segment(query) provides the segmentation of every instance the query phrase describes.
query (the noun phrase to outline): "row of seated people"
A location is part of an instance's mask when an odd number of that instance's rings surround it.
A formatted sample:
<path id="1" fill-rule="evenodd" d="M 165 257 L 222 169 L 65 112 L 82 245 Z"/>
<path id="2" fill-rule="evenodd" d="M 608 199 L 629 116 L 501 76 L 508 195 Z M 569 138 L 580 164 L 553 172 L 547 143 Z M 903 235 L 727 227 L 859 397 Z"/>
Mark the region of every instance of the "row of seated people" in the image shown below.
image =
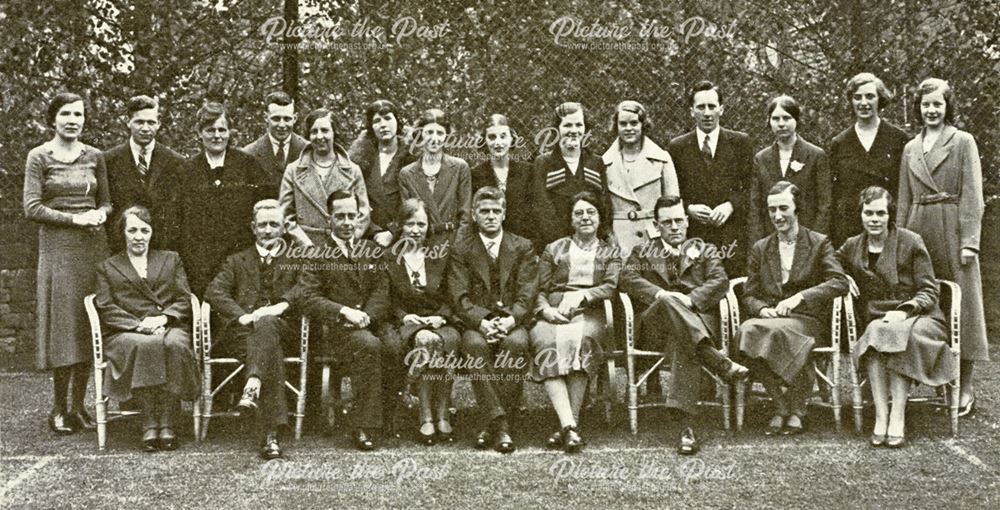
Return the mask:
<path id="1" fill-rule="evenodd" d="M 588 192 L 575 195 L 569 221 L 574 234 L 549 244 L 538 259 L 529 241 L 502 230 L 506 204 L 501 191 L 487 187 L 477 192 L 472 204 L 475 225 L 441 246 L 426 245 L 427 213 L 419 199 L 404 202 L 398 253 L 386 252 L 370 241 L 355 239 L 358 204 L 351 192 L 330 195 L 332 249 L 298 262 L 283 243 L 284 215 L 276 200 L 256 204 L 252 223 L 257 245 L 230 257 L 204 296 L 221 315 L 225 349 L 246 359 L 246 380 L 240 406 L 256 412 L 264 459 L 281 456 L 277 433 L 287 422 L 282 355 L 294 333 L 294 317 L 304 313 L 326 324 L 325 342 L 347 364 L 356 401 L 350 419 L 357 448 L 373 450 L 389 402 L 410 377 L 421 398 L 419 436 L 428 443 L 452 440 L 447 406 L 452 384 L 444 375 L 458 358 L 471 377 L 478 405 L 486 418 L 474 442 L 507 454 L 515 449 L 508 415 L 516 408 L 525 374 L 543 384 L 561 425 L 547 444 L 575 453 L 585 446 L 577 424 L 589 377 L 606 345 L 602 303 L 618 290 L 632 297 L 640 311 L 640 343 L 674 357 L 670 396 L 686 422 L 694 412 L 701 366 L 732 383 L 745 379 L 751 371 L 716 348 L 719 317 L 714 314 L 730 283 L 712 245 L 688 242 L 686 209 L 678 196 L 663 196 L 657 201 L 655 219 L 661 236 L 635 249 L 624 263 L 603 225 L 600 199 Z M 804 369 L 811 347 L 822 340 L 823 306 L 849 290 L 842 260 L 858 283 L 872 322 L 854 354 L 868 362 L 877 408 L 872 444 L 903 445 L 903 412 L 908 379 L 938 385 L 951 371 L 933 272 L 920 236 L 890 225 L 891 195 L 882 188 L 866 189 L 861 198 L 866 233 L 852 238 L 836 253 L 828 238 L 797 224 L 798 188 L 789 182 L 778 182 L 766 197 L 774 232 L 752 248 L 745 299 L 751 316 L 739 329 L 738 354 L 767 386 L 777 406 L 768 433 L 795 434 L 802 432 L 811 371 Z M 178 255 L 148 250 L 152 229 L 148 212 L 139 207 L 123 213 L 127 251 L 100 264 L 97 305 L 108 334 L 107 390 L 115 397 L 138 396 L 144 405 L 143 447 L 151 450 L 177 447 L 162 437 L 178 398 L 197 398 L 197 370 L 185 331 L 189 291 Z M 695 454 L 701 445 L 688 422 L 678 444 L 679 454 Z M 894 397 L 889 414 L 887 378 Z"/>

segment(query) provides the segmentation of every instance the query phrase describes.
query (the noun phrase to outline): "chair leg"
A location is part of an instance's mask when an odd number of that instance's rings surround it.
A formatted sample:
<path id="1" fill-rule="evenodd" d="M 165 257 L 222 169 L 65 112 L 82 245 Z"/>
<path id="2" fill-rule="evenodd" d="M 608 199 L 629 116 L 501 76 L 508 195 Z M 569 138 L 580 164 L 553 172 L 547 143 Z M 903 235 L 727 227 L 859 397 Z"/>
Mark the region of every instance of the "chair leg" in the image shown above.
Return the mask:
<path id="1" fill-rule="evenodd" d="M 742 381 L 736 384 L 736 428 L 737 432 L 742 431 L 744 423 L 744 415 L 747 381 Z"/>
<path id="2" fill-rule="evenodd" d="M 97 423 L 96 425 L 99 451 L 104 451 L 106 446 L 107 411 L 106 407 L 107 403 L 103 395 L 103 370 L 95 366 L 95 375 L 94 394 L 96 418 Z"/>
<path id="3" fill-rule="evenodd" d="M 202 409 L 201 411 L 202 396 L 198 395 L 193 402 L 193 423 L 194 437 L 197 442 L 202 440 L 201 431 Z"/>
<path id="4" fill-rule="evenodd" d="M 627 363 L 628 389 L 628 406 L 630 430 L 633 435 L 636 435 L 638 431 L 638 391 L 635 374 L 635 361 L 633 356 L 627 356 Z"/>
<path id="5" fill-rule="evenodd" d="M 306 404 L 307 370 L 307 361 L 303 355 L 303 359 L 300 365 L 300 371 L 299 392 L 296 401 L 295 428 L 295 441 L 301 439 Z"/>
<path id="6" fill-rule="evenodd" d="M 831 367 L 832 372 L 831 377 L 832 382 L 831 393 L 831 405 L 834 417 L 836 429 L 838 432 L 842 430 L 841 408 L 840 381 L 840 375 L 841 361 L 839 347 L 833 353 Z"/>
<path id="7" fill-rule="evenodd" d="M 957 381 L 952 384 L 949 403 L 950 411 L 951 430 L 953 438 L 958 436 L 958 425 L 959 419 L 958 414 L 959 410 L 960 390 L 960 383 Z"/>
<path id="8" fill-rule="evenodd" d="M 614 360 L 608 359 L 606 365 L 606 371 L 605 375 L 606 379 L 604 389 L 605 424 L 610 426 L 612 422 L 612 416 L 613 404 L 617 396 L 615 381 L 616 369 Z"/>
<path id="9" fill-rule="evenodd" d="M 717 381 L 717 391 L 721 392 L 724 427 L 725 431 L 730 431 L 732 427 L 731 424 L 731 386 L 720 381 Z"/>
<path id="10" fill-rule="evenodd" d="M 850 370 L 852 390 L 852 405 L 856 432 L 861 433 L 863 425 L 863 408 L 864 404 L 863 399 L 859 372 L 859 368 L 856 364 L 853 355 L 848 357 Z"/>
<path id="11" fill-rule="evenodd" d="M 202 400 L 202 412 L 201 439 L 204 440 L 207 436 L 208 429 L 212 413 L 213 404 L 211 364 L 206 364 L 203 373 L 204 374 Z"/>

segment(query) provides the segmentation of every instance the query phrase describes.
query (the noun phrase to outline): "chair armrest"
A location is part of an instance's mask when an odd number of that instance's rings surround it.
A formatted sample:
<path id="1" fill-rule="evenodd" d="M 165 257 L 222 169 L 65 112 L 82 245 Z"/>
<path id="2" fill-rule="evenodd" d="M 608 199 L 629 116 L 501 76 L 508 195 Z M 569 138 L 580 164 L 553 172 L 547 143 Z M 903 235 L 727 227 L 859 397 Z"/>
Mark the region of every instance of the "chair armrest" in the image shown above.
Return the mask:
<path id="1" fill-rule="evenodd" d="M 625 346 L 626 352 L 630 355 L 634 348 L 634 338 L 635 328 L 634 311 L 631 300 L 627 294 L 619 291 L 618 296 L 621 303 L 624 321 L 623 328 L 625 339 Z"/>
<path id="2" fill-rule="evenodd" d="M 304 314 L 301 318 L 300 335 L 301 351 L 301 355 L 304 359 L 308 353 L 309 347 L 310 319 L 306 316 Z"/>
<path id="3" fill-rule="evenodd" d="M 200 322 L 199 326 L 201 331 L 201 343 L 202 345 L 200 357 L 203 362 L 207 362 L 210 358 L 212 343 L 210 322 L 211 312 L 211 304 L 207 301 L 201 304 L 200 313 Z"/>
<path id="4" fill-rule="evenodd" d="M 950 310 L 942 310 L 948 315 L 950 335 L 950 345 L 954 353 L 960 353 L 960 335 L 961 307 L 962 291 L 958 284 L 949 280 L 939 279 L 938 281 L 943 294 L 946 290 L 949 294 Z"/>
<path id="5" fill-rule="evenodd" d="M 95 302 L 96 294 L 89 294 L 84 299 L 84 303 L 91 331 L 92 339 L 92 352 L 95 366 L 100 366 L 103 362 L 103 342 L 100 319 L 96 307 Z"/>

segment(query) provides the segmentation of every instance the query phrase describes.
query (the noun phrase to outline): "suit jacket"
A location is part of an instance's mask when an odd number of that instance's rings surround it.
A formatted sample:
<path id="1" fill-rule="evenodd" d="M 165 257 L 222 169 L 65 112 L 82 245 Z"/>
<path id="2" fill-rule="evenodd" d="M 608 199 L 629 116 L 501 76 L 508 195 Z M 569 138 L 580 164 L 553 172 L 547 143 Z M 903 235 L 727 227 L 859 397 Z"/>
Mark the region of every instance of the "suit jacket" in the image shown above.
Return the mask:
<path id="1" fill-rule="evenodd" d="M 504 222 L 504 230 L 526 238 L 531 230 L 532 206 L 530 190 L 532 168 L 530 164 L 511 160 L 509 166 L 506 187 L 504 191 L 506 203 L 506 218 Z M 499 184 L 491 163 L 488 159 L 471 169 L 471 192 L 473 196 L 480 188 L 491 186 L 499 188 Z"/>
<path id="2" fill-rule="evenodd" d="M 631 172 L 625 169 L 620 147 L 620 141 L 616 139 L 601 158 L 607 169 L 608 189 L 611 195 L 610 201 L 612 208 L 609 212 L 614 232 L 619 245 L 626 254 L 634 247 L 643 243 L 647 239 L 660 237 L 654 223 L 654 206 L 657 199 L 665 195 L 680 195 L 677 176 L 671 156 L 650 139 L 644 138 L 642 149 Z"/>
<path id="3" fill-rule="evenodd" d="M 141 279 L 125 253 L 118 253 L 97 265 L 97 287 L 95 303 L 101 319 L 102 329 L 105 335 L 136 330 L 142 320 L 147 317 L 166 315 L 168 319 L 168 326 L 190 330 L 191 307 L 190 300 L 191 293 L 180 257 L 176 252 L 150 250 L 147 256 L 147 278 Z"/>
<path id="4" fill-rule="evenodd" d="M 748 213 L 750 187 L 752 180 L 753 151 L 750 139 L 746 133 L 721 128 L 714 158 L 707 162 L 698 145 L 697 133 L 692 131 L 673 139 L 668 145 L 668 151 L 673 158 L 681 193 L 686 205 L 703 204 L 713 207 L 728 201 L 733 205 L 733 213 L 727 222 L 720 228 L 692 222 L 687 235 L 692 238 L 698 237 L 718 246 L 727 246 L 736 241 L 737 255 L 725 261 L 726 269 L 733 274 L 740 274 L 746 251 L 746 220 Z"/>
<path id="5" fill-rule="evenodd" d="M 189 271 L 191 286 L 200 296 L 227 256 L 254 243 L 249 223 L 254 203 L 265 198 L 274 198 L 269 193 L 269 178 L 252 157 L 236 149 L 230 149 L 226 151 L 224 168 L 211 169 L 203 152 L 187 160 L 186 168 L 179 195 L 181 227 L 181 254 Z"/>
<path id="6" fill-rule="evenodd" d="M 368 240 L 355 240 L 357 256 L 348 257 L 338 249 L 330 251 L 331 255 L 313 261 L 300 273 L 297 292 L 301 300 L 302 308 L 309 316 L 341 324 L 340 309 L 345 306 L 363 311 L 371 317 L 374 323 L 387 320 L 389 313 L 389 286 L 382 259 L 383 253 L 380 247 Z M 332 239 L 328 245 L 336 246 Z M 374 331 L 374 326 L 367 329 Z"/>
<path id="7" fill-rule="evenodd" d="M 637 310 L 645 309 L 655 301 L 657 293 L 661 290 L 680 292 L 688 296 L 699 313 L 713 315 L 717 314 L 718 304 L 728 291 L 729 282 L 720 258 L 710 255 L 716 251 L 714 246 L 690 240 L 680 245 L 681 253 L 676 272 L 672 274 L 668 265 L 667 252 L 661 239 L 646 240 L 646 242 L 633 250 L 622 270 L 619 288 L 640 305 Z"/>
<path id="8" fill-rule="evenodd" d="M 787 173 L 782 177 L 777 143 L 759 151 L 754 157 L 754 180 L 751 188 L 750 201 L 750 221 L 751 241 L 754 242 L 766 236 L 771 230 L 766 201 L 769 189 L 776 183 L 783 180 L 795 184 L 802 192 L 800 203 L 801 210 L 797 211 L 800 224 L 814 231 L 829 235 L 829 227 L 832 184 L 827 154 L 820 148 L 797 135 Z M 797 163 L 802 166 L 798 171 L 791 167 Z M 845 218 L 844 221 L 854 221 L 858 218 Z"/>
<path id="9" fill-rule="evenodd" d="M 603 161 L 584 150 L 581 155 L 576 174 L 571 173 L 559 149 L 540 155 L 535 159 L 532 170 L 531 193 L 533 206 L 531 238 L 537 250 L 541 251 L 550 243 L 574 233 L 570 223 L 572 208 L 572 197 L 583 191 L 592 191 L 602 200 L 602 216 L 606 216 L 611 209 L 606 168 Z"/>
<path id="10" fill-rule="evenodd" d="M 526 326 L 530 322 L 537 292 L 538 263 L 530 241 L 509 232 L 504 232 L 496 262 L 499 279 L 499 289 L 490 284 L 491 259 L 476 229 L 471 228 L 464 231 L 465 235 L 456 238 L 451 252 L 447 283 L 455 313 L 467 328 L 477 329 L 483 319 L 498 316 L 512 316 L 518 326 Z"/>
<path id="11" fill-rule="evenodd" d="M 570 249 L 573 242 L 571 236 L 556 241 L 547 246 L 541 257 L 538 268 L 538 295 L 534 312 L 538 314 L 548 306 L 557 307 L 567 291 L 583 291 L 586 296 L 582 306 L 591 307 L 600 306 L 604 300 L 613 297 L 618 284 L 622 261 L 616 248 L 605 241 L 599 241 L 595 256 L 593 280 L 593 285 L 569 285 L 569 275 L 571 270 Z"/>
<path id="12" fill-rule="evenodd" d="M 418 159 L 400 170 L 399 181 L 402 200 L 419 197 L 426 205 L 430 226 L 448 223 L 469 223 L 471 216 L 471 178 L 469 166 L 464 160 L 444 154 L 442 159 L 433 194 L 422 171 L 422 161 Z"/>
<path id="13" fill-rule="evenodd" d="M 285 209 L 286 219 L 289 234 L 300 243 L 321 246 L 330 241 L 329 227 L 330 212 L 327 208 L 327 198 L 336 191 L 345 190 L 354 193 L 357 198 L 359 212 L 357 228 L 359 233 L 364 233 L 370 220 L 370 209 L 365 181 L 358 166 L 349 159 L 341 147 L 335 147 L 337 159 L 326 180 L 322 181 L 313 166 L 313 153 L 311 148 L 304 150 L 298 159 L 288 165 L 282 178 L 278 200 Z"/>
<path id="14" fill-rule="evenodd" d="M 398 178 L 399 170 L 416 159 L 410 152 L 402 137 L 397 137 L 397 150 L 386 170 L 385 175 L 381 173 L 378 148 L 377 144 L 372 141 L 366 133 L 362 133 L 352 144 L 348 151 L 348 158 L 359 166 L 365 180 L 371 212 L 370 232 L 375 233 L 387 230 L 394 232 L 398 232 L 397 218 L 401 198 Z"/>
<path id="15" fill-rule="evenodd" d="M 779 302 L 798 293 L 802 293 L 803 301 L 794 311 L 823 321 L 828 319 L 828 305 L 835 297 L 844 295 L 848 290 L 848 283 L 844 272 L 835 255 L 832 245 L 827 236 L 799 226 L 792 266 L 786 283 L 782 283 L 778 238 L 776 232 L 756 242 L 751 250 L 748 266 L 748 277 L 743 300 L 750 317 L 759 317 L 762 308 L 775 306 Z"/>
<path id="16" fill-rule="evenodd" d="M 270 264 L 273 269 L 270 285 L 263 278 L 260 257 L 255 246 L 227 257 L 219 272 L 207 287 L 205 299 L 222 319 L 224 329 L 228 329 L 242 316 L 260 307 L 283 302 L 289 303 L 290 307 L 283 315 L 286 319 L 297 314 L 296 285 L 299 271 L 295 267 L 294 261 L 284 256 L 275 257 Z"/>
<path id="17" fill-rule="evenodd" d="M 851 238 L 836 252 L 837 258 L 847 272 L 855 281 L 860 291 L 859 301 L 868 321 L 880 318 L 889 310 L 905 310 L 911 315 L 929 315 L 944 321 L 944 317 L 938 306 L 939 288 L 935 278 L 930 257 L 922 239 L 918 234 L 905 229 L 891 228 L 885 241 L 884 248 L 873 268 L 868 265 L 868 239 L 867 232 Z"/>
<path id="18" fill-rule="evenodd" d="M 176 203 L 176 196 L 184 168 L 184 157 L 163 144 L 156 142 L 147 162 L 148 169 L 145 177 L 139 172 L 132 154 L 130 145 L 127 141 L 105 152 L 110 197 L 116 214 L 109 221 L 108 225 L 116 225 L 122 211 L 133 205 L 141 205 L 149 209 L 152 215 L 155 234 L 152 240 L 152 246 L 156 249 L 178 250 L 180 225 Z M 108 236 L 112 254 L 126 249 L 124 239 L 120 232 L 115 232 Z"/>
<path id="19" fill-rule="evenodd" d="M 410 272 L 409 272 L 402 257 L 391 252 L 386 254 L 385 264 L 389 286 L 390 312 L 396 324 L 400 324 L 406 315 L 413 314 L 420 316 L 441 316 L 451 323 L 457 322 L 457 318 L 453 312 L 450 303 L 450 296 L 447 290 L 447 258 L 430 253 L 425 257 L 426 285 L 422 288 L 413 286 Z M 428 326 L 419 326 L 401 325 L 400 330 L 401 337 L 408 340 L 415 332 Z"/>
<path id="20" fill-rule="evenodd" d="M 269 137 L 266 133 L 253 142 L 241 148 L 242 151 L 252 156 L 257 161 L 259 165 L 271 178 L 271 185 L 275 190 L 279 188 L 284 171 L 288 164 L 296 160 L 309 143 L 306 139 L 294 133 L 290 134 L 288 145 L 285 149 L 287 158 L 282 162 L 275 154 Z"/>
<path id="21" fill-rule="evenodd" d="M 839 246 L 850 237 L 861 233 L 863 229 L 860 220 L 861 208 L 858 203 L 861 191 L 870 186 L 882 186 L 895 196 L 899 186 L 899 171 L 902 152 L 909 138 L 901 129 L 887 122 L 883 118 L 880 123 L 876 136 L 869 151 L 865 151 L 852 125 L 834 137 L 830 147 L 830 165 L 833 183 L 832 190 L 832 207 L 831 214 L 834 219 L 831 236 L 835 245 Z"/>

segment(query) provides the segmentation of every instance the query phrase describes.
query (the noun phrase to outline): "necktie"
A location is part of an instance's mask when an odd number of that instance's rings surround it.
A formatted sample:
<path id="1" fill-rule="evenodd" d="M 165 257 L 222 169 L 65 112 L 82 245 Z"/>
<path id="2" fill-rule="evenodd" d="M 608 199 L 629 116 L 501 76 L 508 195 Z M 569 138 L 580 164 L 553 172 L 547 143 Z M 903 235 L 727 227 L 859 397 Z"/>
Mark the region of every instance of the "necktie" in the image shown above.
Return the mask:
<path id="1" fill-rule="evenodd" d="M 286 158 L 285 147 L 286 141 L 279 142 L 279 147 L 275 155 L 277 159 L 281 162 L 283 167 L 286 162 Z"/>
<path id="2" fill-rule="evenodd" d="M 712 150 L 710 144 L 710 136 L 705 135 L 704 142 L 701 148 L 701 151 L 704 157 L 709 160 L 713 159 Z"/>
<path id="3" fill-rule="evenodd" d="M 496 246 L 496 242 L 495 241 L 491 241 L 487 243 L 487 251 L 492 261 L 495 262 L 497 258 L 497 256 L 494 252 L 494 247 Z"/>
<path id="4" fill-rule="evenodd" d="M 426 176 L 427 180 L 428 187 L 432 194 L 434 192 L 437 176 L 435 175 L 433 176 Z"/>
<path id="5" fill-rule="evenodd" d="M 148 171 L 148 163 L 146 157 L 146 148 L 142 147 L 139 154 L 138 159 L 138 169 L 141 175 L 145 176 Z"/>
<path id="6" fill-rule="evenodd" d="M 271 265 L 273 259 L 272 255 L 268 254 L 262 258 L 262 261 L 264 265 L 269 266 Z"/>
<path id="7" fill-rule="evenodd" d="M 417 288 L 421 288 L 422 286 L 420 278 L 420 274 L 419 271 L 412 271 L 411 276 L 411 282 L 413 287 Z"/>

